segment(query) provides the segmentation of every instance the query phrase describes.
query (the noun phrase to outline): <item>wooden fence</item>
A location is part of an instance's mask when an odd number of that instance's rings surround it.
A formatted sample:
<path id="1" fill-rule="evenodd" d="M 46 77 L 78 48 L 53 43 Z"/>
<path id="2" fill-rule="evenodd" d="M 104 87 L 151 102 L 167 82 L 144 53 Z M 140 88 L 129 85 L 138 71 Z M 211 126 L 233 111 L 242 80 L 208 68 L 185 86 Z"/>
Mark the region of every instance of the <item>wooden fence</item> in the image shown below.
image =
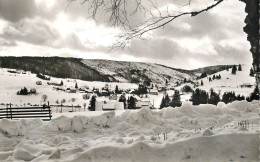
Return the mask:
<path id="1" fill-rule="evenodd" d="M 6 118 L 7 119 L 14 119 L 31 118 L 40 118 L 44 120 L 51 120 L 52 116 L 51 113 L 51 109 L 48 102 L 48 105 L 44 105 L 41 107 L 12 107 L 12 104 L 8 104 L 7 108 L 0 108 L 0 119 Z"/>

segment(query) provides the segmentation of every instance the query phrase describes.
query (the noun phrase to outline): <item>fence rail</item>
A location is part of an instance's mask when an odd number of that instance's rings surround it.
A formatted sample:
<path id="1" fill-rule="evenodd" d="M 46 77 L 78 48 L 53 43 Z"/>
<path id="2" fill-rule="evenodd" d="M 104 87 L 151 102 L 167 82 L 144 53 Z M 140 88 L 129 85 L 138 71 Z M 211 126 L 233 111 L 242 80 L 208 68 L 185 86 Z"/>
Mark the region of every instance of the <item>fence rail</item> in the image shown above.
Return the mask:
<path id="1" fill-rule="evenodd" d="M 0 119 L 6 118 L 7 119 L 11 119 L 28 118 L 40 118 L 44 120 L 51 120 L 52 117 L 51 112 L 51 108 L 48 102 L 48 105 L 44 105 L 41 107 L 12 107 L 12 104 L 8 104 L 7 108 L 1 108 L 0 111 Z"/>

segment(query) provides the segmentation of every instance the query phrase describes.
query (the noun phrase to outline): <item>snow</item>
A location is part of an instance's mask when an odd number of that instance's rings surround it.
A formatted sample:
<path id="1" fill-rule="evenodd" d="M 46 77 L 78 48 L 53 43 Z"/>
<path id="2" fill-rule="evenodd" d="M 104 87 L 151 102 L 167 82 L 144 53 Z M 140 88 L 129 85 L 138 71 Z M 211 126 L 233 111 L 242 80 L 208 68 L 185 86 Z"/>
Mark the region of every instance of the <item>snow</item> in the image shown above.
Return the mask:
<path id="1" fill-rule="evenodd" d="M 258 161 L 259 135 L 259 101 L 254 101 L 250 103 L 246 101 L 237 101 L 227 104 L 220 102 L 216 105 L 204 104 L 197 106 L 193 106 L 189 101 L 191 93 L 186 93 L 181 95 L 181 99 L 183 103 L 181 107 L 177 108 L 168 107 L 160 110 L 158 109 L 151 110 L 147 108 L 143 108 L 139 110 L 122 110 L 122 102 L 120 108 L 116 107 L 117 111 L 97 111 L 93 112 L 80 110 L 75 108 L 77 112 L 69 112 L 73 107 L 63 107 L 63 113 L 59 113 L 60 109 L 52 105 L 52 120 L 47 122 L 39 119 L 10 120 L 4 119 L 0 120 L 0 161 L 77 161 L 175 161 Z M 42 81 L 43 85 L 36 85 L 36 81 L 41 80 L 29 72 L 25 74 L 11 74 L 6 71 L 9 69 L 0 69 L 0 104 L 12 103 L 16 106 L 32 104 L 42 104 L 43 102 L 41 98 L 43 94 L 47 95 L 51 105 L 56 104 L 56 100 L 66 99 L 66 106 L 89 104 L 89 100 L 84 100 L 81 93 L 71 93 L 54 90 L 52 85 L 47 85 L 47 81 Z M 255 79 L 248 76 L 250 66 L 245 65 L 242 72 L 237 71 L 237 75 L 232 75 L 230 71 L 224 71 L 220 72 L 222 79 L 209 82 L 207 78 L 202 79 L 205 85 L 198 87 L 208 91 L 211 87 L 217 92 L 235 91 L 238 94 L 242 94 L 248 96 L 253 90 L 253 88 L 239 88 L 244 83 L 254 84 Z M 74 87 L 76 82 L 79 87 L 89 86 L 90 89 L 94 88 L 101 88 L 108 84 L 110 89 L 115 89 L 116 84 L 121 89 L 130 89 L 137 88 L 137 84 L 123 83 L 89 82 L 80 80 L 68 79 L 51 78 L 52 82 L 59 83 L 62 79 L 64 84 L 63 88 Z M 164 93 L 160 93 L 157 95 L 152 95 L 148 94 L 146 98 L 135 97 L 143 101 L 150 101 L 157 109 L 160 105 Z M 161 68 L 154 71 L 156 65 L 148 65 L 141 63 L 136 63 L 136 67 L 148 68 L 148 74 L 153 73 L 154 80 L 158 77 L 155 73 L 167 72 L 167 68 Z M 16 95 L 16 92 L 26 86 L 28 89 L 35 88 L 39 94 L 27 96 Z M 107 108 L 111 108 L 116 102 L 112 102 L 106 97 L 97 97 L 98 103 L 104 102 L 108 103 Z M 114 66 L 109 67 L 102 73 L 111 73 L 116 70 Z M 237 123 L 244 121 L 250 124 L 243 127 Z M 174 92 L 172 89 L 166 92 L 171 96 Z M 126 94 L 126 99 L 131 95 Z M 73 97 L 76 101 L 72 102 Z M 181 86 L 176 88 L 181 89 Z"/>
<path id="2" fill-rule="evenodd" d="M 166 78 L 170 82 L 175 83 L 176 81 L 180 81 L 184 79 L 185 78 L 189 78 L 194 77 L 190 75 L 190 74 L 182 72 L 166 67 L 156 64 L 151 63 L 133 62 L 116 61 L 106 60 L 82 60 L 83 63 L 90 67 L 95 69 L 101 73 L 102 74 L 107 75 L 111 75 L 113 76 L 121 82 L 126 82 L 127 80 L 119 75 L 124 74 L 129 74 L 130 69 L 131 70 L 135 70 L 137 69 L 141 71 L 154 82 L 157 83 L 165 83 Z M 169 77 L 171 77 L 170 81 Z"/>
<path id="3" fill-rule="evenodd" d="M 198 82 L 201 83 L 201 80 L 202 80 L 204 84 L 203 86 L 199 86 L 198 88 L 208 91 L 212 88 L 213 88 L 215 92 L 222 94 L 225 92 L 227 92 L 234 91 L 238 96 L 238 94 L 243 95 L 246 97 L 251 93 L 253 92 L 254 86 L 253 86 L 250 88 L 241 88 L 240 85 L 242 85 L 246 83 L 248 83 L 252 85 L 255 85 L 255 77 L 250 77 L 249 75 L 250 69 L 252 65 L 244 64 L 246 65 L 242 65 L 242 71 L 237 71 L 235 75 L 233 74 L 231 74 L 231 69 L 228 71 L 225 70 L 217 73 L 214 75 L 221 75 L 221 79 L 220 80 L 216 80 L 216 79 L 211 82 L 210 83 L 208 79 L 209 77 L 213 78 L 213 75 L 211 75 L 206 78 L 200 79 Z"/>
<path id="4" fill-rule="evenodd" d="M 152 110 L 145 108 L 131 111 L 127 110 L 104 112 L 97 114 L 97 112 L 91 112 L 71 113 L 66 117 L 66 113 L 48 122 L 44 122 L 38 119 L 18 120 L 11 121 L 6 119 L 0 120 L 0 160 L 3 161 L 66 161 L 151 161 L 258 161 L 259 137 L 258 138 L 259 130 L 259 103 L 255 101 L 250 103 L 246 101 L 236 101 L 229 104 L 219 103 L 217 106 L 205 104 L 205 105 L 194 106 L 189 102 L 184 102 L 181 108 L 173 108 L 169 107 L 161 110 Z M 246 121 L 250 124 L 244 128 L 237 124 L 242 121 Z"/>
<path id="5" fill-rule="evenodd" d="M 28 102 L 30 105 L 39 104 L 43 104 L 42 95 L 46 94 L 48 98 L 47 99 L 51 105 L 57 105 L 56 103 L 57 99 L 60 103 L 63 98 L 67 101 L 62 105 L 72 106 L 72 105 L 76 106 L 78 105 L 82 107 L 84 103 L 89 104 L 89 100 L 83 100 L 83 93 L 69 93 L 67 92 L 54 90 L 52 85 L 48 85 L 47 82 L 52 82 L 59 83 L 63 80 L 64 85 L 60 87 L 64 89 L 74 87 L 77 82 L 78 87 L 87 86 L 92 90 L 94 87 L 100 89 L 108 84 L 110 89 L 114 90 L 117 84 L 120 89 L 133 89 L 139 87 L 135 84 L 127 83 L 103 82 L 99 82 L 95 81 L 95 82 L 86 81 L 71 79 L 64 79 L 52 77 L 50 81 L 42 80 L 36 77 L 36 74 L 31 74 L 30 72 L 26 72 L 26 74 L 13 74 L 6 72 L 10 69 L 0 68 L 0 103 L 0 107 L 6 104 L 12 103 L 13 107 L 17 107 L 27 105 L 28 107 Z M 25 87 L 29 90 L 35 88 L 38 94 L 36 95 L 18 95 L 15 93 Z M 71 110 L 71 108 L 63 107 L 64 112 L 67 112 Z M 42 85 L 36 85 L 36 81 L 42 81 Z M 72 102 L 72 98 L 76 98 L 76 102 Z M 104 98 L 99 98 L 103 101 L 107 99 Z"/>

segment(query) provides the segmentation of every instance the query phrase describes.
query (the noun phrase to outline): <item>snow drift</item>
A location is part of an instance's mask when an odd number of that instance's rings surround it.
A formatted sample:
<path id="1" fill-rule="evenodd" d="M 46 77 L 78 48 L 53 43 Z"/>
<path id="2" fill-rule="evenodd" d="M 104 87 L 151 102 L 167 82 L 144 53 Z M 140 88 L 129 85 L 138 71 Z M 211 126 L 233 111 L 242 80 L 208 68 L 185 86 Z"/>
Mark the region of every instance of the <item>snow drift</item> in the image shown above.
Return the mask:
<path id="1" fill-rule="evenodd" d="M 206 105 L 192 106 L 189 102 L 183 103 L 183 106 L 179 108 L 167 108 L 160 110 L 156 110 L 144 109 L 132 111 L 128 110 L 122 114 L 118 115 L 113 111 L 97 116 L 86 115 L 70 117 L 63 116 L 55 119 L 49 122 L 43 122 L 40 120 L 20 120 L 12 121 L 4 119 L 0 121 L 0 161 L 91 161 L 258 161 L 258 152 L 259 140 L 258 136 L 259 106 L 258 102 L 249 103 L 245 101 L 238 101 L 227 105 L 221 102 L 217 106 L 211 105 Z M 242 121 L 247 121 L 248 125 L 241 126 L 238 123 Z"/>

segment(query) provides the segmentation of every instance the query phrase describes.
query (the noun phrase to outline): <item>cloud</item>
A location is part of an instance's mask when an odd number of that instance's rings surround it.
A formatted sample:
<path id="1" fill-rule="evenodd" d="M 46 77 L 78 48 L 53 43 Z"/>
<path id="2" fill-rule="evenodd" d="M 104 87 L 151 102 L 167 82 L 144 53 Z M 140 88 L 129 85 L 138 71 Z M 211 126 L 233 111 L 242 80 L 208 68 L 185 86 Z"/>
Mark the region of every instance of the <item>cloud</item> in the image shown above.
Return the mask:
<path id="1" fill-rule="evenodd" d="M 4 19 L 12 22 L 16 22 L 24 18 L 25 17 L 32 17 L 36 16 L 33 14 L 37 11 L 36 10 L 34 1 L 30 0 L 0 0 L 0 17 Z"/>
<path id="2" fill-rule="evenodd" d="M 196 68 L 199 66 L 203 66 L 221 64 L 231 64 L 251 61 L 250 46 L 246 39 L 246 35 L 243 31 L 244 21 L 245 16 L 244 9 L 245 5 L 239 1 L 231 0 L 223 2 L 220 6 L 194 17 L 187 16 L 181 17 L 166 26 L 150 33 L 153 35 L 147 40 L 136 39 L 130 42 L 130 50 L 120 51 L 113 53 L 107 53 L 113 43 L 116 39 L 115 37 L 120 31 L 120 29 L 110 27 L 105 20 L 108 18 L 109 14 L 104 12 L 97 17 L 98 23 L 88 18 L 91 15 L 87 9 L 87 4 L 81 6 L 80 1 L 72 2 L 66 11 L 67 0 L 52 1 L 42 0 L 0 0 L 0 55 L 37 55 L 54 56 L 90 58 L 98 58 L 131 61 L 143 61 L 159 63 L 174 67 L 185 68 Z M 191 8 L 180 6 L 189 0 L 163 0 L 157 1 L 159 7 L 166 8 L 164 4 L 167 2 L 173 9 L 188 10 L 195 7 L 203 8 L 215 2 L 205 0 L 193 0 Z M 145 14 L 141 12 L 137 12 L 137 14 L 129 19 L 130 23 L 134 25 L 138 24 L 146 19 Z M 133 2 L 128 7 L 133 10 Z M 148 6 L 152 9 L 152 5 Z"/>

